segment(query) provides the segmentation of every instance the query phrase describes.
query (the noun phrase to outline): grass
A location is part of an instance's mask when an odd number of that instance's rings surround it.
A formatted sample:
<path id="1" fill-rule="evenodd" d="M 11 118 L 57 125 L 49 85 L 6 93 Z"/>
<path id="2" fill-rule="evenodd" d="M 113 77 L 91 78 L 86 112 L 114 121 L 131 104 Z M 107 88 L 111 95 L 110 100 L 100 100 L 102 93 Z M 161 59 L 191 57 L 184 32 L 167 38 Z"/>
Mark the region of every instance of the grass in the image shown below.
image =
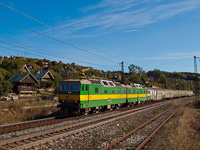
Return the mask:
<path id="1" fill-rule="evenodd" d="M 0 101 L 0 109 L 15 109 L 15 108 L 17 109 L 22 107 L 37 106 L 53 105 L 58 104 L 58 101 L 50 100 L 42 100 L 38 101 L 32 100 L 28 100 L 30 101 Z"/>
<path id="2" fill-rule="evenodd" d="M 45 107 L 31 107 L 27 109 L 24 109 L 24 107 L 33 106 L 42 106 L 55 104 L 58 102 L 52 101 L 31 101 L 29 102 L 1 102 L 0 108 L 0 125 L 2 125 L 14 123 L 26 121 L 31 120 L 38 119 L 51 116 L 59 115 L 60 109 L 55 106 Z"/>
<path id="3" fill-rule="evenodd" d="M 154 149 L 165 150 L 199 150 L 200 148 L 200 107 L 196 107 L 196 106 L 197 105 L 193 104 L 189 106 L 186 106 L 179 111 L 173 118 L 169 120 L 167 124 L 164 125 L 158 133 L 151 141 L 147 146 L 145 149 L 156 150 Z"/>

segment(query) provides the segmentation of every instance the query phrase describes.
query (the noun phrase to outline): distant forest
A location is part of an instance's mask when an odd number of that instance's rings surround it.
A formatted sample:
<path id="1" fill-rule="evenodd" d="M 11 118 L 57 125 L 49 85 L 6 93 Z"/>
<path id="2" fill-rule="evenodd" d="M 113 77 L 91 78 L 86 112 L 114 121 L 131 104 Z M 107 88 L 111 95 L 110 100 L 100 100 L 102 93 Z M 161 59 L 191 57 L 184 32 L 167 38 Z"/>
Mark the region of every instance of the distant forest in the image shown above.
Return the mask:
<path id="1" fill-rule="evenodd" d="M 23 67 L 26 63 L 26 66 L 31 66 L 30 69 L 31 74 L 35 76 L 38 71 L 48 70 L 54 75 L 55 81 L 51 83 L 39 83 L 35 86 L 39 88 L 43 88 L 54 87 L 55 91 L 59 89 L 59 83 L 61 80 L 72 79 L 80 79 L 83 75 L 83 69 L 85 75 L 89 78 L 95 78 L 108 79 L 116 81 L 121 82 L 121 71 L 110 71 L 98 70 L 91 67 L 87 67 L 74 64 L 76 63 L 71 63 L 66 64 L 60 61 L 59 62 L 55 61 L 51 61 L 46 59 L 38 59 L 10 56 L 12 57 L 0 57 L 0 95 L 4 94 L 8 92 L 12 92 L 12 84 L 6 81 L 15 74 L 25 73 Z M 129 72 L 124 74 L 124 83 L 127 84 L 138 83 L 148 87 L 149 86 L 156 86 L 162 88 L 183 90 L 190 89 L 194 91 L 194 86 L 195 82 L 200 78 L 199 74 L 190 73 L 186 72 L 166 72 L 156 69 L 151 71 L 145 72 L 141 67 L 133 65 L 128 66 Z"/>

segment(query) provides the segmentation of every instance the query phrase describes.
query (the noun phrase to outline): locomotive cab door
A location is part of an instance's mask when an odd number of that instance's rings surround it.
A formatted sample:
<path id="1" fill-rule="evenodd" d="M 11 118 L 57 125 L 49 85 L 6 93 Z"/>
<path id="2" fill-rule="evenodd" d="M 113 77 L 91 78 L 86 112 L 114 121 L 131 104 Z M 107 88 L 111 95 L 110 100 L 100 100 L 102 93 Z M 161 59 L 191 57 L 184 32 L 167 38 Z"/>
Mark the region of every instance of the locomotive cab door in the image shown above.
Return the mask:
<path id="1" fill-rule="evenodd" d="M 88 104 L 89 102 L 89 85 L 85 85 L 85 103 Z"/>

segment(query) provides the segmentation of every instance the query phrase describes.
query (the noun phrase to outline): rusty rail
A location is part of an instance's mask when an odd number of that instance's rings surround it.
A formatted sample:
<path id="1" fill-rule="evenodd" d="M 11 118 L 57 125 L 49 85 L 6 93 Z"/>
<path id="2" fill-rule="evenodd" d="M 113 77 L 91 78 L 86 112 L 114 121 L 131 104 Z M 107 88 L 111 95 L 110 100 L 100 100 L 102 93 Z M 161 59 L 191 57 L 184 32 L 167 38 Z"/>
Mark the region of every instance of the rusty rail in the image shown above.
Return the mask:
<path id="1" fill-rule="evenodd" d="M 48 118 L 34 120 L 28 121 L 17 123 L 5 125 L 0 125 L 0 135 L 9 133 L 17 131 L 19 131 L 31 128 L 39 127 L 43 126 L 50 125 L 62 122 L 71 120 L 75 120 L 80 119 L 85 117 L 87 116 L 81 115 L 83 116 L 66 115 L 64 116 L 60 116 Z M 133 108 L 137 108 L 135 109 L 149 105 L 150 104 L 145 105 L 141 105 L 133 106 Z M 159 103 L 157 101 L 152 103 L 150 105 L 154 105 L 154 103 Z M 97 115 L 93 113 L 93 114 L 88 115 L 90 116 Z M 121 108 L 123 112 L 123 110 L 125 108 Z M 106 112 L 102 112 L 100 113 L 104 113 Z M 126 108 L 129 109 L 131 108 Z"/>
<path id="2" fill-rule="evenodd" d="M 175 113 L 179 111 L 181 107 L 179 108 L 171 115 L 157 128 L 142 142 L 136 149 L 137 150 L 141 150 L 147 143 L 155 134 L 164 124 L 166 124 L 167 121 L 173 117 Z"/>
<path id="3" fill-rule="evenodd" d="M 143 124 L 133 130 L 122 137 L 116 141 L 112 143 L 106 147 L 101 150 L 108 150 L 115 146 L 120 142 L 124 140 L 131 135 L 136 132 L 140 129 L 142 128 L 153 121 L 161 116 L 172 109 L 176 107 L 175 105 L 174 107 L 170 108 L 167 110 L 156 116 Z M 174 113 L 170 116 L 173 116 L 180 108 L 176 110 L 175 113 Z M 170 119 L 169 117 L 168 121 Z M 166 120 L 165 123 L 167 122 Z M 158 129 L 159 130 L 161 127 Z M 146 144 L 145 142 L 144 145 Z M 143 146 L 140 148 L 141 149 Z M 137 150 L 139 150 L 138 148 Z"/>
<path id="4" fill-rule="evenodd" d="M 79 123 L 50 130 L 37 133 L 21 137 L 3 141 L 0 142 L 0 147 L 3 149 L 10 149 L 6 147 L 8 146 L 11 147 L 15 149 L 20 149 L 29 148 L 42 144 L 46 143 L 48 141 L 54 140 L 60 138 L 73 134 L 89 129 L 98 127 L 108 123 L 116 121 L 122 118 L 125 118 L 136 113 L 142 112 L 156 107 L 170 103 L 169 101 L 161 104 L 155 104 L 153 105 L 140 108 L 123 112 L 116 114 L 112 114 L 112 115 L 99 118 L 88 121 L 84 121 Z"/>

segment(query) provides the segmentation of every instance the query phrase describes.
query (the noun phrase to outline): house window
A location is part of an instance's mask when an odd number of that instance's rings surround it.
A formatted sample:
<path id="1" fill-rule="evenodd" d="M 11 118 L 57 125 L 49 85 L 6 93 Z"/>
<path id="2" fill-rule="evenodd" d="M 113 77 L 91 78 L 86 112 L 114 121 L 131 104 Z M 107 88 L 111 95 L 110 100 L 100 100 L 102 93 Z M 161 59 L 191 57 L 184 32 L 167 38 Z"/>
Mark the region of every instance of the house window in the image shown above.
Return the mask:
<path id="1" fill-rule="evenodd" d="M 22 85 L 23 88 L 27 88 L 28 86 L 28 84 L 24 83 Z"/>
<path id="2" fill-rule="evenodd" d="M 95 93 L 98 93 L 98 87 L 95 87 Z"/>

